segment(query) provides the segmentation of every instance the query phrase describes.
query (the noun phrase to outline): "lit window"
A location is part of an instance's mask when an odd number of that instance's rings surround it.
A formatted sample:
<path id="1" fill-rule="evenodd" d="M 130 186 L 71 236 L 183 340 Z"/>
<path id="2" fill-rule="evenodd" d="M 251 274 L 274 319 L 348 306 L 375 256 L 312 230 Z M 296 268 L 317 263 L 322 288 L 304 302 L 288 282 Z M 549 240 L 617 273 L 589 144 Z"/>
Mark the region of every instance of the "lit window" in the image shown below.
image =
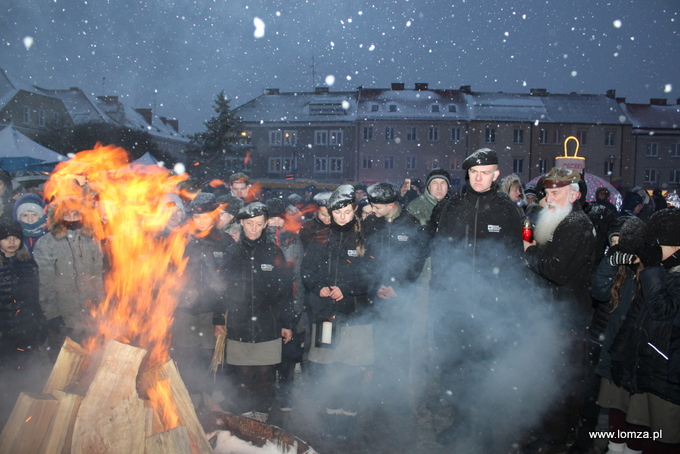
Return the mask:
<path id="1" fill-rule="evenodd" d="M 291 146 L 296 146 L 297 144 L 297 131 L 284 131 L 283 136 L 284 141 L 284 145 Z"/>

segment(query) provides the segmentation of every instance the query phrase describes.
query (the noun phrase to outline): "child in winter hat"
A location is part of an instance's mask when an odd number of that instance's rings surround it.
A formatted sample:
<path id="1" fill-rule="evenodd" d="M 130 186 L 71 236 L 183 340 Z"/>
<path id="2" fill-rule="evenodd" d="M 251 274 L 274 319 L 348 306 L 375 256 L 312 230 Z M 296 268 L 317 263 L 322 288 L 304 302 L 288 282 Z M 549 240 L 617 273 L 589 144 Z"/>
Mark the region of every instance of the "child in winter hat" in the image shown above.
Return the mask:
<path id="1" fill-rule="evenodd" d="M 31 253 L 34 246 L 38 239 L 44 235 L 47 231 L 46 223 L 47 219 L 44 208 L 45 205 L 43 201 L 38 195 L 31 193 L 27 193 L 22 196 L 15 202 L 13 215 L 13 219 L 18 221 L 23 231 L 23 242 Z"/>

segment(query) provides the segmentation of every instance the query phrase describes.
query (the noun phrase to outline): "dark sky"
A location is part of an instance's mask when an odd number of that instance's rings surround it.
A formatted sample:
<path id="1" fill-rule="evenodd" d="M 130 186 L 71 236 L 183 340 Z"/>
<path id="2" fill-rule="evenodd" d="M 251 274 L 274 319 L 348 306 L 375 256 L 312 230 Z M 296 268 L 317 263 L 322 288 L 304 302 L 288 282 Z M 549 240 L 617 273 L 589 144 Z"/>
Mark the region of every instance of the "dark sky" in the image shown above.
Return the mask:
<path id="1" fill-rule="evenodd" d="M 213 114 L 211 107 L 214 96 L 223 89 L 235 107 L 261 94 L 264 88 L 279 88 L 283 91 L 312 90 L 312 63 L 314 55 L 317 85 L 324 84 L 328 76 L 335 77 L 331 90 L 351 90 L 361 85 L 368 87 L 388 87 L 391 82 L 403 82 L 412 89 L 415 82 L 428 82 L 432 88 L 454 88 L 470 84 L 475 91 L 528 92 L 530 88 L 545 88 L 554 93 L 574 92 L 602 94 L 610 87 L 632 102 L 649 102 L 650 97 L 680 99 L 680 0 L 526 0 L 511 2 L 483 0 L 373 0 L 287 0 L 0 0 L 0 66 L 16 77 L 45 88 L 67 88 L 75 85 L 94 95 L 118 95 L 132 107 L 153 107 L 155 94 L 158 115 L 179 118 L 182 131 L 190 133 L 202 130 L 202 123 Z M 264 37 L 255 38 L 255 17 L 265 23 Z"/>

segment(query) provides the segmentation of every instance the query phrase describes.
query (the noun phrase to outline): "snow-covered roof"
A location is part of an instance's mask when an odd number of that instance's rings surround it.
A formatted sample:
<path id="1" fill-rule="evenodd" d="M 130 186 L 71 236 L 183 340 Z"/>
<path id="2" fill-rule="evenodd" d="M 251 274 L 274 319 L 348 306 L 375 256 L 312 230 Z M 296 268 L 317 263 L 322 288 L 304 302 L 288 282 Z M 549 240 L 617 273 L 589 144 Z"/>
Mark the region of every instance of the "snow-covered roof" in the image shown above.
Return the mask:
<path id="1" fill-rule="evenodd" d="M 359 88 L 359 100 L 358 113 L 360 117 L 370 120 L 381 120 L 393 118 L 404 119 L 443 120 L 459 120 L 464 121 L 469 119 L 468 111 L 465 96 L 458 90 L 422 89 L 369 89 Z"/>
<path id="2" fill-rule="evenodd" d="M 74 124 L 82 124 L 92 122 L 106 122 L 111 123 L 113 122 L 97 104 L 94 97 L 88 95 L 78 88 L 73 87 L 67 90 L 65 89 L 39 89 L 43 92 L 61 99 Z"/>
<path id="3" fill-rule="evenodd" d="M 246 122 L 334 122 L 355 121 L 357 109 L 357 92 L 344 92 L 322 93 L 301 92 L 279 93 L 273 94 L 264 94 L 234 109 L 234 113 Z"/>
<path id="4" fill-rule="evenodd" d="M 527 94 L 490 93 L 474 92 L 465 96 L 469 107 L 471 120 L 486 121 L 524 121 L 533 122 L 537 120 L 542 121 L 547 121 L 548 117 L 548 112 L 541 98 Z"/>
<path id="5" fill-rule="evenodd" d="M 152 122 L 150 125 L 143 115 L 135 109 L 130 106 L 119 102 L 123 112 L 124 123 L 128 128 L 143 130 L 154 136 L 164 138 L 171 138 L 174 140 L 186 142 L 188 143 L 191 140 L 184 135 L 174 130 L 174 128 L 160 119 L 157 115 L 152 115 Z M 118 112 L 114 110 L 110 110 L 114 115 Z M 105 106 L 103 103 L 99 105 Z"/>
<path id="6" fill-rule="evenodd" d="M 51 96 L 41 92 L 38 88 L 28 84 L 8 74 L 4 69 L 0 68 L 0 109 L 3 109 L 7 104 L 10 101 L 14 98 L 19 91 L 24 91 L 44 96 Z"/>
<path id="7" fill-rule="evenodd" d="M 559 94 L 550 94 L 541 98 L 548 112 L 549 119 L 543 121 L 549 121 L 555 123 L 612 124 L 613 125 L 628 124 L 628 120 L 622 111 L 616 100 L 605 95 Z"/>
<path id="8" fill-rule="evenodd" d="M 680 132 L 680 105 L 674 105 L 666 106 L 643 104 L 627 104 L 621 103 L 620 106 L 627 118 L 633 126 L 635 133 L 637 129 L 646 131 L 653 130 L 657 131 L 666 130 L 666 132 Z"/>

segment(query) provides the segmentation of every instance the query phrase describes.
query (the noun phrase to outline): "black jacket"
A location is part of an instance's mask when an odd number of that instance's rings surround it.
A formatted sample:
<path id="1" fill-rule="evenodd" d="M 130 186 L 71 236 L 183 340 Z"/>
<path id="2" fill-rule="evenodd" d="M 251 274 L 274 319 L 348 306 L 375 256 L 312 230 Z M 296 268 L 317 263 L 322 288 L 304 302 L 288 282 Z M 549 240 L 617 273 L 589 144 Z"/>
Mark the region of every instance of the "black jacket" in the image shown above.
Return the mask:
<path id="1" fill-rule="evenodd" d="M 522 263 L 522 237 L 520 216 L 516 206 L 507 195 L 493 188 L 481 194 L 469 188 L 461 198 L 450 200 L 441 210 L 434 239 L 431 246 L 432 268 L 431 288 L 446 292 L 454 282 L 462 285 L 472 279 L 478 277 L 485 281 L 493 276 L 500 277 L 493 270 L 500 270 L 501 283 L 503 272 Z"/>
<path id="2" fill-rule="evenodd" d="M 0 351 L 4 352 L 39 346 L 46 339 L 46 319 L 39 302 L 39 288 L 38 267 L 25 246 L 22 246 L 13 257 L 6 257 L 0 252 Z"/>
<path id="3" fill-rule="evenodd" d="M 259 239 L 252 241 L 243 236 L 240 241 L 227 248 L 226 269 L 226 282 L 227 288 L 224 299 L 226 304 L 215 315 L 213 323 L 224 324 L 223 314 L 227 310 L 227 339 L 253 343 L 270 341 L 281 338 L 281 328 L 292 329 L 293 312 L 292 307 L 292 277 L 281 249 L 268 241 L 264 233 Z"/>
<path id="4" fill-rule="evenodd" d="M 680 272 L 667 272 L 662 266 L 648 267 L 640 273 L 641 293 L 634 301 L 610 349 L 613 367 L 622 368 L 621 386 L 633 393 L 649 392 L 680 406 L 680 384 L 668 382 L 668 360 L 671 348 L 671 336 L 674 320 L 680 311 Z"/>
<path id="5" fill-rule="evenodd" d="M 418 279 L 428 255 L 428 245 L 425 235 L 417 218 L 403 208 L 401 212 L 392 222 L 383 222 L 376 231 L 366 238 L 366 251 L 364 263 L 369 284 L 369 296 L 372 297 L 382 285 L 396 288 L 410 285 Z"/>
<path id="6" fill-rule="evenodd" d="M 555 230 L 550 240 L 543 244 L 528 247 L 525 253 L 525 258 L 529 264 L 529 268 L 542 278 L 539 282 L 545 285 L 551 291 L 552 301 L 563 314 L 563 318 L 572 329 L 581 329 L 587 326 L 592 306 L 590 287 L 594 266 L 596 242 L 593 225 L 581 208 L 580 203 L 574 202 L 572 211 L 560 223 Z"/>
<path id="7" fill-rule="evenodd" d="M 313 315 L 325 317 L 340 316 L 349 323 L 358 315 L 365 311 L 368 306 L 367 297 L 367 282 L 363 272 L 362 263 L 363 259 L 357 249 L 358 239 L 358 233 L 355 229 L 355 221 L 343 226 L 332 224 L 326 236 L 311 243 L 306 251 L 301 265 L 302 279 L 305 286 L 309 293 L 309 301 Z M 342 291 L 344 298 L 337 302 L 329 297 L 321 297 L 319 293 L 323 287 L 337 286 Z"/>
<path id="8" fill-rule="evenodd" d="M 313 218 L 308 220 L 303 223 L 299 233 L 299 237 L 303 248 L 305 251 L 309 245 L 318 238 L 322 238 L 326 236 L 329 228 L 330 227 L 322 222 L 314 215 Z"/>

